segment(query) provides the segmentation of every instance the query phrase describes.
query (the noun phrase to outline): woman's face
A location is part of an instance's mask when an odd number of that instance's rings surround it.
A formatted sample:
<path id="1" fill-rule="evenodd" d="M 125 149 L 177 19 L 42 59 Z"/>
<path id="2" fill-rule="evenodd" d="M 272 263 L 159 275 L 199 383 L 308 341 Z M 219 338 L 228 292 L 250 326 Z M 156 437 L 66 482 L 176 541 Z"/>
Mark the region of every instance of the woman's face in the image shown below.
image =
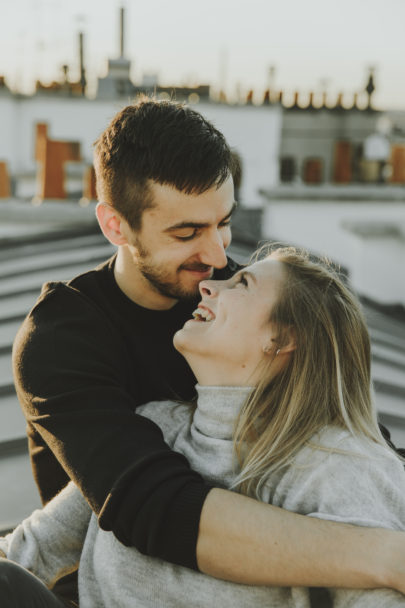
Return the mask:
<path id="1" fill-rule="evenodd" d="M 183 328 L 175 334 L 174 341 L 175 346 L 186 358 L 198 377 L 200 362 L 205 360 L 213 364 L 221 373 L 230 370 L 246 375 L 254 371 L 265 355 L 265 349 L 277 350 L 274 329 L 269 321 L 272 308 L 278 298 L 279 291 L 284 277 L 282 264 L 274 259 L 268 258 L 246 268 L 227 281 L 202 281 L 200 285 L 201 301 L 191 320 L 187 321 Z"/>

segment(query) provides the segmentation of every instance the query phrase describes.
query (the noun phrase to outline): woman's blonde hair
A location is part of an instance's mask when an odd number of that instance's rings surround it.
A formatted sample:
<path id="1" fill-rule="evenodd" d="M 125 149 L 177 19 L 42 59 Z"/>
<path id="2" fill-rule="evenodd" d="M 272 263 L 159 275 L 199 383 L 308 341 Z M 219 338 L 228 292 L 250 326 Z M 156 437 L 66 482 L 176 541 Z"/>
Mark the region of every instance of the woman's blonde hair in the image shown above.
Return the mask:
<path id="1" fill-rule="evenodd" d="M 269 257 L 282 263 L 285 275 L 277 301 L 270 314 L 270 321 L 275 325 L 277 337 L 273 355 L 265 362 L 261 380 L 242 410 L 235 427 L 235 450 L 242 470 L 234 485 L 245 494 L 258 496 L 262 485 L 269 473 L 291 462 L 296 452 L 317 432 L 327 425 L 336 425 L 373 442 L 385 444 L 379 428 L 375 409 L 373 405 L 370 372 L 370 339 L 360 304 L 331 266 L 324 262 L 311 261 L 308 254 L 289 247 L 274 250 Z M 269 381 L 269 369 L 277 351 L 291 339 L 291 334 L 295 337 L 296 347 L 283 371 Z"/>

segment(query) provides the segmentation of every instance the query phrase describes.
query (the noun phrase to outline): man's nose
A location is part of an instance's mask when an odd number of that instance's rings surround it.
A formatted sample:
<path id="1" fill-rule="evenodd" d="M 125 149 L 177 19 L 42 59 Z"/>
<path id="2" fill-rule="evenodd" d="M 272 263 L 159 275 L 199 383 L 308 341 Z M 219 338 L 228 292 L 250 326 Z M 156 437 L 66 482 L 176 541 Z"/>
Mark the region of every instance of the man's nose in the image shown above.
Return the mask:
<path id="1" fill-rule="evenodd" d="M 220 232 L 217 230 L 212 235 L 206 236 L 203 243 L 203 247 L 199 254 L 200 261 L 208 266 L 211 266 L 215 268 L 222 268 L 226 266 L 227 262 L 224 240 Z"/>

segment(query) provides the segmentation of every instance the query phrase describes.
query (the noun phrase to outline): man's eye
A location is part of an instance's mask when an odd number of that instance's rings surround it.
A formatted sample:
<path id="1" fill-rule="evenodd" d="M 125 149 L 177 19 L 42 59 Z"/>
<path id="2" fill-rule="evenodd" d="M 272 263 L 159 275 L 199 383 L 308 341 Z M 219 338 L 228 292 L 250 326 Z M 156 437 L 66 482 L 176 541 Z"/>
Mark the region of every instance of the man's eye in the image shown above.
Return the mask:
<path id="1" fill-rule="evenodd" d="M 183 236 L 181 235 L 176 235 L 175 237 L 177 240 L 184 241 L 192 240 L 197 234 L 197 230 L 194 230 L 191 234 Z"/>
<path id="2" fill-rule="evenodd" d="M 219 226 L 220 228 L 225 227 L 230 227 L 231 225 L 231 219 L 229 219 L 225 221 L 220 223 Z"/>

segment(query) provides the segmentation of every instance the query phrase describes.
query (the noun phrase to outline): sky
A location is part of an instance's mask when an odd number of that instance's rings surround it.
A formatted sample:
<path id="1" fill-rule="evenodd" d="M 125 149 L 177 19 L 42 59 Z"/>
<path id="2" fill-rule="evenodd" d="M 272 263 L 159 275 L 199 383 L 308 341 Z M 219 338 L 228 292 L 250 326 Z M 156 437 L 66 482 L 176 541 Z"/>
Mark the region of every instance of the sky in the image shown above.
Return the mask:
<path id="1" fill-rule="evenodd" d="M 119 7 L 124 6 L 126 12 L 125 39 L 125 54 L 132 62 L 132 81 L 140 84 L 144 74 L 158 74 L 160 85 L 211 84 L 214 92 L 223 87 L 231 100 L 237 93 L 254 89 L 256 102 L 270 83 L 275 90 L 284 90 L 290 96 L 296 91 L 301 91 L 303 101 L 310 90 L 319 93 L 326 89 L 332 102 L 340 91 L 345 94 L 344 101 L 350 104 L 353 94 L 364 90 L 370 66 L 375 69 L 375 85 L 374 104 L 381 109 L 405 108 L 405 0 L 142 0 L 0 0 L 0 72 L 12 88 L 31 93 L 37 78 L 46 83 L 61 78 L 61 65 L 68 64 L 72 80 L 79 78 L 78 33 L 81 29 L 85 35 L 85 60 L 90 91 L 95 89 L 97 76 L 105 76 L 107 60 L 119 55 Z"/>

